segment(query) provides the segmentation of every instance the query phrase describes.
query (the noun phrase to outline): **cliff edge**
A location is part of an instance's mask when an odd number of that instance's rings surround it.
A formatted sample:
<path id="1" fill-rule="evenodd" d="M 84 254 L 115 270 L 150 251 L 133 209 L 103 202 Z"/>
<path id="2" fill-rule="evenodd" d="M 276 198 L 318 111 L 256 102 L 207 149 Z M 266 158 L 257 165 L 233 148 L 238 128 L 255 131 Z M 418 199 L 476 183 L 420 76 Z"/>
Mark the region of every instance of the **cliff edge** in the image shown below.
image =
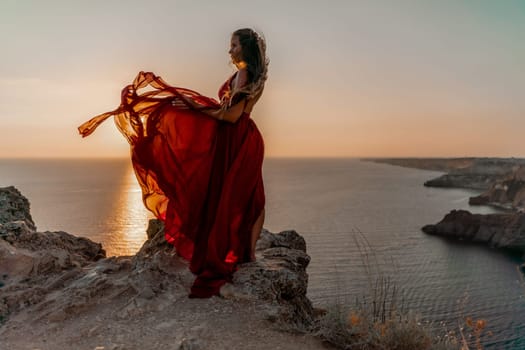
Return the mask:
<path id="1" fill-rule="evenodd" d="M 320 341 L 312 336 L 282 332 L 283 329 L 306 329 L 312 324 L 314 311 L 311 302 L 306 296 L 308 277 L 306 269 L 310 260 L 304 239 L 294 231 L 287 231 L 276 234 L 264 230 L 257 246 L 257 261 L 240 265 L 232 283 L 221 288 L 221 296 L 208 299 L 188 299 L 188 293 L 194 277 L 188 269 L 187 262 L 177 256 L 172 247 L 165 242 L 162 221 L 151 220 L 147 231 L 148 239 L 135 256 L 108 257 L 100 244 L 63 232 L 38 232 L 30 214 L 28 200 L 13 187 L 0 188 L 0 336 L 2 349 L 169 349 L 224 349 L 239 348 L 262 349 L 272 348 L 303 349 L 323 349 Z"/>

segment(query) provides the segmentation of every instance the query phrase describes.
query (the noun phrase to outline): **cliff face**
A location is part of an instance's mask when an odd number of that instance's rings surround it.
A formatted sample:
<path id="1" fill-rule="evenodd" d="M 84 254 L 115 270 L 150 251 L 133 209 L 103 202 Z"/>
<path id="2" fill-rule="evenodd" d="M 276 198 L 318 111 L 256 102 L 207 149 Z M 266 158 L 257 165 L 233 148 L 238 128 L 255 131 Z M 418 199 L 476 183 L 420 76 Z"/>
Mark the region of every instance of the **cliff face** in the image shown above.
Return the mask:
<path id="1" fill-rule="evenodd" d="M 525 210 L 525 166 L 520 166 L 520 167 L 504 176 L 500 179 L 497 179 L 487 191 L 481 195 L 469 198 L 469 203 L 473 205 L 492 205 L 520 211 Z"/>
<path id="2" fill-rule="evenodd" d="M 448 214 L 438 223 L 434 225 L 427 225 L 423 227 L 423 231 L 430 234 L 476 242 L 483 242 L 488 243 L 492 246 L 502 248 L 506 248 L 525 253 L 525 214 L 521 213 L 497 214 L 490 214 L 486 215 L 474 214 L 464 210 L 453 210 Z"/>
<path id="3" fill-rule="evenodd" d="M 0 335 L 3 344 L 13 349 L 45 345 L 50 348 L 93 348 L 100 346 L 116 349 L 154 348 L 151 341 L 157 342 L 155 348 L 187 348 L 193 346 L 204 348 L 226 334 L 240 332 L 228 340 L 222 340 L 226 345 L 244 339 L 252 327 L 263 327 L 252 341 L 267 345 L 291 340 L 282 335 L 278 336 L 264 322 L 272 321 L 288 327 L 307 327 L 313 322 L 313 307 L 306 295 L 308 277 L 306 271 L 309 262 L 304 239 L 294 231 L 286 231 L 276 235 L 265 230 L 257 246 L 257 262 L 243 264 L 235 274 L 233 284 L 225 286 L 221 291 L 221 296 L 203 300 L 188 299 L 187 295 L 194 278 L 188 269 L 187 262 L 177 256 L 172 247 L 165 242 L 162 221 L 151 220 L 147 231 L 148 239 L 136 256 L 107 258 L 100 244 L 62 232 L 37 232 L 29 212 L 29 203 L 15 188 L 0 188 Z M 316 341 L 300 338 L 292 348 L 315 348 L 319 345 Z M 152 327 L 151 334 L 143 334 L 146 327 Z"/>

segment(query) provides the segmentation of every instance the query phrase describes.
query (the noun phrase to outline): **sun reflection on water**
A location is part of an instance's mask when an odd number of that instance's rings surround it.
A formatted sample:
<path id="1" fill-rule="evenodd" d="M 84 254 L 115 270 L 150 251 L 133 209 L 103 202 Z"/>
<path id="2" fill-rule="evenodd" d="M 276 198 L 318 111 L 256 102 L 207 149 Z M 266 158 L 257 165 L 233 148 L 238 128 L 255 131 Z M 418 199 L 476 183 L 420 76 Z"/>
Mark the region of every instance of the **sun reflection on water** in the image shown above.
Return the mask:
<path id="1" fill-rule="evenodd" d="M 109 256 L 115 255 L 119 256 L 135 254 L 140 248 L 146 239 L 146 230 L 149 219 L 155 217 L 143 206 L 141 189 L 136 179 L 131 163 L 127 169 L 114 207 L 115 229 L 112 236 L 111 244 L 106 246 L 107 254 Z"/>

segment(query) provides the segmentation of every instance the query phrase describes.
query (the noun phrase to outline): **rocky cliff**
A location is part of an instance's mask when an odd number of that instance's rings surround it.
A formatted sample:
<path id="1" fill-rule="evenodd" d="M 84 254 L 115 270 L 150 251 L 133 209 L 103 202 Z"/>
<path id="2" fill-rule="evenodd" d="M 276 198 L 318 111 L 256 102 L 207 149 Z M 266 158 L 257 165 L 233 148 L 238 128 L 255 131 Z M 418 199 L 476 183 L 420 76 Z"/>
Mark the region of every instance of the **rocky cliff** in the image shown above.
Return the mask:
<path id="1" fill-rule="evenodd" d="M 286 231 L 276 235 L 265 230 L 257 246 L 257 262 L 242 264 L 234 276 L 234 283 L 226 285 L 221 291 L 221 296 L 203 300 L 187 298 L 194 276 L 188 271 L 187 262 L 177 256 L 172 247 L 165 242 L 162 221 L 151 220 L 147 231 L 148 239 L 136 256 L 120 257 L 106 257 L 101 245 L 63 232 L 37 232 L 29 211 L 29 202 L 13 187 L 0 189 L 0 337 L 6 349 L 48 348 L 59 349 L 135 349 L 154 348 L 163 349 L 248 348 L 261 349 L 289 342 L 291 348 L 315 349 L 320 347 L 319 341 L 308 336 L 285 334 L 277 331 L 270 323 L 282 328 L 307 328 L 313 322 L 313 307 L 306 295 L 308 277 L 306 271 L 309 262 L 304 239 L 294 231 Z"/>

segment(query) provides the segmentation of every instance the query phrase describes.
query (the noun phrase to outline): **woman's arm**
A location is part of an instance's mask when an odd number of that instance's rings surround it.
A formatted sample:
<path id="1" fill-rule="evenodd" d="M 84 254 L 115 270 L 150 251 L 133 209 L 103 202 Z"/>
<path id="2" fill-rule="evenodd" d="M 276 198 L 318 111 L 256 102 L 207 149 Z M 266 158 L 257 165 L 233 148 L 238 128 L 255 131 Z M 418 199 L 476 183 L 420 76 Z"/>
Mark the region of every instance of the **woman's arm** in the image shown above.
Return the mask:
<path id="1" fill-rule="evenodd" d="M 223 108 L 215 110 L 202 110 L 202 112 L 216 119 L 234 123 L 240 118 L 244 110 L 246 97 L 237 102 L 236 104 L 225 108 L 223 105 Z"/>

